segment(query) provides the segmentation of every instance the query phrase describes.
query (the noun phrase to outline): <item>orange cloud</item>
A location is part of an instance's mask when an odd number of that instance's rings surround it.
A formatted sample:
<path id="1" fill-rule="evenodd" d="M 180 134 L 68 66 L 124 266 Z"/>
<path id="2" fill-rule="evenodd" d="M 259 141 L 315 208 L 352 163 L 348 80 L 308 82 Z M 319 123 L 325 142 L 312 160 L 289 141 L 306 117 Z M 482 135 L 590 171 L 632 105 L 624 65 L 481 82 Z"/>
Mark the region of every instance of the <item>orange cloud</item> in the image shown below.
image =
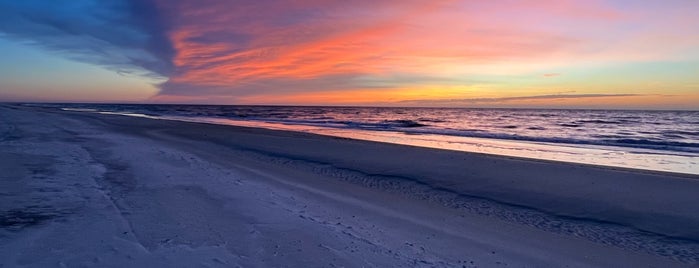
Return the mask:
<path id="1" fill-rule="evenodd" d="M 422 3 L 409 5 L 399 12 L 365 23 L 353 23 L 349 21 L 330 21 L 345 26 L 338 29 L 326 29 L 325 25 L 316 25 L 312 24 L 294 25 L 278 28 L 254 25 L 244 31 L 251 35 L 251 46 L 241 47 L 235 42 L 224 42 L 210 43 L 196 40 L 209 34 L 209 24 L 205 22 L 201 25 L 189 25 L 170 34 L 178 52 L 175 58 L 175 65 L 185 70 L 173 78 L 173 82 L 185 82 L 209 85 L 218 85 L 235 83 L 243 81 L 270 78 L 288 77 L 300 79 L 334 74 L 357 73 L 373 73 L 378 71 L 377 61 L 386 61 L 380 55 L 387 53 L 387 48 L 374 45 L 377 39 L 405 26 L 403 22 L 422 13 L 433 10 L 443 3 L 439 1 L 432 1 L 426 4 Z M 215 20 L 228 21 L 230 14 L 223 12 L 219 14 L 209 14 Z M 305 37 L 303 33 L 310 31 L 328 32 L 317 36 Z M 285 43 L 271 36 L 287 36 Z M 293 37 L 293 33 L 299 33 L 298 37 Z M 219 33 L 219 28 L 213 31 Z M 238 30 L 235 26 L 232 31 Z"/>
<path id="2" fill-rule="evenodd" d="M 176 13 L 182 14 L 181 25 L 174 27 L 170 37 L 177 51 L 174 62 L 178 70 L 163 90 L 168 94 L 168 85 L 179 84 L 220 87 L 226 86 L 234 90 L 244 91 L 252 85 L 263 83 L 268 79 L 274 80 L 285 79 L 292 88 L 296 79 L 305 85 L 309 79 L 325 79 L 332 76 L 367 75 L 379 77 L 399 73 L 426 75 L 438 75 L 461 65 L 489 62 L 495 60 L 527 58 L 559 49 L 573 42 L 565 37 L 530 31 L 510 25 L 486 27 L 476 19 L 471 20 L 458 10 L 462 2 L 443 0 L 439 1 L 382 1 L 368 9 L 366 3 L 356 6 L 334 1 L 327 1 L 318 8 L 322 10 L 343 11 L 336 14 L 311 16 L 298 22 L 281 25 L 245 20 L 251 16 L 247 12 L 260 12 L 261 19 L 268 18 L 272 21 L 289 16 L 293 17 L 304 8 L 310 8 L 319 2 L 302 1 L 282 12 L 283 8 L 277 7 L 267 10 L 265 6 L 245 5 L 231 10 L 229 2 L 220 2 L 216 5 L 198 9 L 191 5 L 182 5 Z M 349 83 L 341 87 L 350 88 L 372 86 Z"/>
<path id="3" fill-rule="evenodd" d="M 198 1 L 162 2 L 161 8 L 169 12 L 171 19 L 169 36 L 176 51 L 174 60 L 175 72 L 162 87 L 159 98 L 196 98 L 201 95 L 209 96 L 206 100 L 224 100 L 234 103 L 340 103 L 383 102 L 406 99 L 411 94 L 430 92 L 429 97 L 443 98 L 451 94 L 442 89 L 452 86 L 470 87 L 476 84 L 501 83 L 492 89 L 516 93 L 516 87 L 542 88 L 537 94 L 551 94 L 542 89 L 558 90 L 572 87 L 563 84 L 568 77 L 539 82 L 541 86 L 517 84 L 516 76 L 527 77 L 543 73 L 544 78 L 558 77 L 560 73 L 547 73 L 580 62 L 608 61 L 613 58 L 628 60 L 636 55 L 624 50 L 610 52 L 603 49 L 615 35 L 602 31 L 630 19 L 629 14 L 623 13 L 601 1 L 553 0 L 532 1 L 518 0 L 487 2 L 442 0 L 437 1 L 397 0 L 375 1 L 293 1 L 229 1 L 207 0 L 202 3 Z"/>

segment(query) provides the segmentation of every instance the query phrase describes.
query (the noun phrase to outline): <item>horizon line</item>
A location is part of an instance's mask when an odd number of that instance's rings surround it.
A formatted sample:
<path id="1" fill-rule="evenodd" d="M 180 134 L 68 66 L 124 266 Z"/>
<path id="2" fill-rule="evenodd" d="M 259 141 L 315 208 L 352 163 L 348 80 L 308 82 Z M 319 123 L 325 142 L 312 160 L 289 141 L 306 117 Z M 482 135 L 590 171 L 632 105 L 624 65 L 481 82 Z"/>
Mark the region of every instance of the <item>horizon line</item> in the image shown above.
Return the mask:
<path id="1" fill-rule="evenodd" d="M 72 102 L 26 101 L 0 101 L 0 104 L 61 104 L 78 105 L 82 104 L 105 105 L 155 105 L 174 106 L 178 105 L 197 106 L 214 106 L 269 107 L 303 107 L 342 108 L 397 108 L 420 109 L 488 109 L 511 110 L 585 110 L 608 111 L 664 111 L 671 112 L 675 111 L 686 112 L 699 112 L 699 109 L 673 109 L 651 108 L 591 108 L 571 107 L 567 108 L 555 107 L 479 107 L 457 106 L 393 106 L 371 105 L 346 105 L 341 104 L 335 105 L 329 104 L 323 105 L 303 104 L 305 105 L 282 104 L 214 104 L 192 103 L 168 103 L 124 102 Z"/>

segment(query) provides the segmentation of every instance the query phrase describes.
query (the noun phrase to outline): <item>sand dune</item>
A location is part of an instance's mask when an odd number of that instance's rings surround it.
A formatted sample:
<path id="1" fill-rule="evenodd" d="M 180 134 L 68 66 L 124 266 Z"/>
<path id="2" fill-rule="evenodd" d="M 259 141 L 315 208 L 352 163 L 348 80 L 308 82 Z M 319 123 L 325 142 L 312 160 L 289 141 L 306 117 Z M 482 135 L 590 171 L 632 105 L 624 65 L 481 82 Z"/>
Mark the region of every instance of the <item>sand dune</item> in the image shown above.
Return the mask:
<path id="1" fill-rule="evenodd" d="M 699 181 L 696 176 L 520 159 L 353 140 L 290 132 L 159 120 L 5 105 L 0 108 L 0 221 L 0 266 L 79 266 L 122 267 L 126 266 L 303 267 L 347 266 L 352 267 L 506 267 L 679 267 L 699 264 Z"/>

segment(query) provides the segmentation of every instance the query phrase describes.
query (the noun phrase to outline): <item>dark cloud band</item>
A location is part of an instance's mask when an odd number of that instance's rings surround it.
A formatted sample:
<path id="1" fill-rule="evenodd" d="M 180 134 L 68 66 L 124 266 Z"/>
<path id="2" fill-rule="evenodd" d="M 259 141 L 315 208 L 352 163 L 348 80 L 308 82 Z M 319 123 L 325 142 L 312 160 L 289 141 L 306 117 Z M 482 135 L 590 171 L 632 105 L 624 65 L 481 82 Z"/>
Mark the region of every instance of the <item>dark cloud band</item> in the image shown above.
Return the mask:
<path id="1" fill-rule="evenodd" d="M 161 23 L 158 11 L 149 1 L 85 0 L 41 1 L 37 0 L 15 1 L 4 1 L 0 2 L 0 32 L 4 33 L 5 38 L 23 41 L 62 54 L 68 58 L 100 65 L 121 73 L 133 73 L 150 76 L 167 77 L 174 71 L 172 60 L 175 52 L 165 34 L 166 25 Z"/>
<path id="2" fill-rule="evenodd" d="M 409 100 L 401 101 L 398 103 L 413 104 L 467 104 L 490 103 L 501 103 L 515 101 L 540 100 L 567 99 L 601 98 L 612 97 L 625 97 L 644 96 L 639 94 L 552 94 L 550 95 L 545 95 L 523 96 L 513 97 L 491 98 L 475 98 L 459 99 L 437 100 Z"/>

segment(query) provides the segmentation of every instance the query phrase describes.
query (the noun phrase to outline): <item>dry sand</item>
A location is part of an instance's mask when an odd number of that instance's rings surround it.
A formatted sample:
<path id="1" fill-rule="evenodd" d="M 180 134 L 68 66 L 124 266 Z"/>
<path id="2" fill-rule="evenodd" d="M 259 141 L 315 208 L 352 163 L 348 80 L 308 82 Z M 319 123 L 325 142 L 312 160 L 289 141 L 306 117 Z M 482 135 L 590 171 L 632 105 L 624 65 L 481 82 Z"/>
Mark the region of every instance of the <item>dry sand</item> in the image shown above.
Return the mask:
<path id="1" fill-rule="evenodd" d="M 225 267 L 408 267 L 679 267 L 699 264 L 699 178 L 695 176 L 502 157 L 345 139 L 291 132 L 159 120 L 6 105 L 0 107 L 0 267 L 94 266 Z"/>

